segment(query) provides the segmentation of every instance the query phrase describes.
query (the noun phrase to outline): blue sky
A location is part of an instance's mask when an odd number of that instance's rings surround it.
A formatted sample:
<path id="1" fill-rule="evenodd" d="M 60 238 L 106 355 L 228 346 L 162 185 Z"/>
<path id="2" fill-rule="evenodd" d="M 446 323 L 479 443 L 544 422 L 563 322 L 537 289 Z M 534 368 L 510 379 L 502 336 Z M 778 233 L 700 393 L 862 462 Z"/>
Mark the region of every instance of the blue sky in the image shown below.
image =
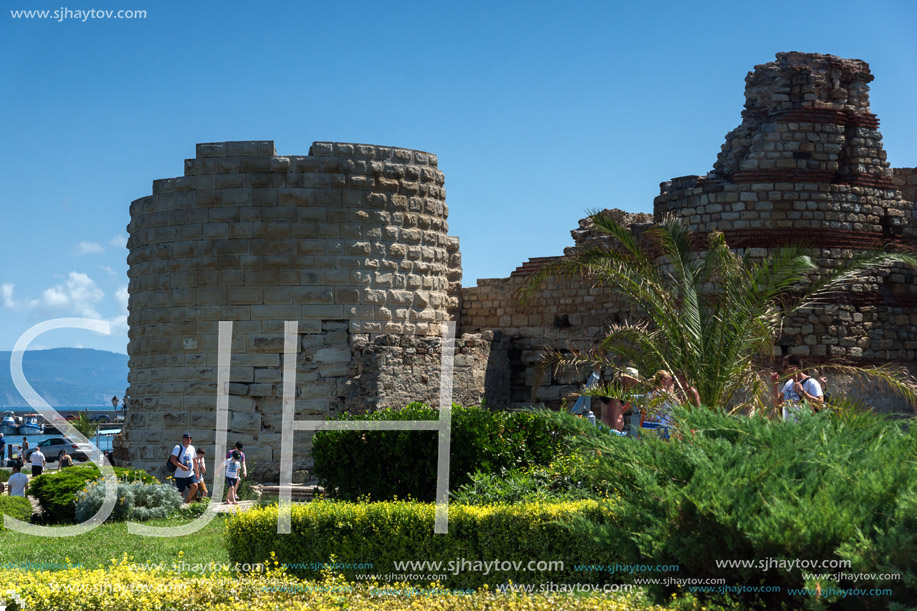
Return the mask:
<path id="1" fill-rule="evenodd" d="M 110 319 L 113 335 L 106 338 L 81 331 L 54 331 L 36 340 L 36 346 L 82 346 L 126 352 L 126 230 L 129 202 L 150 193 L 152 179 L 180 175 L 197 142 L 273 138 L 279 154 L 305 154 L 314 140 L 353 141 L 413 148 L 436 152 L 446 177 L 451 233 L 460 236 L 466 286 L 479 278 L 504 277 L 528 257 L 557 255 L 572 242 L 569 233 L 588 208 L 609 207 L 649 212 L 660 182 L 676 176 L 709 172 L 727 132 L 739 124 L 746 72 L 784 50 L 827 53 L 868 61 L 876 78 L 871 89 L 872 110 L 879 116 L 890 163 L 897 167 L 917 165 L 916 4 L 908 1 L 846 2 L 512 2 L 194 2 L 74 0 L 4 0 L 0 20 L 0 113 L 4 146 L 0 147 L 0 322 L 0 350 L 8 350 L 30 325 L 63 315 Z M 146 9 L 146 20 L 13 20 L 10 9 Z"/>

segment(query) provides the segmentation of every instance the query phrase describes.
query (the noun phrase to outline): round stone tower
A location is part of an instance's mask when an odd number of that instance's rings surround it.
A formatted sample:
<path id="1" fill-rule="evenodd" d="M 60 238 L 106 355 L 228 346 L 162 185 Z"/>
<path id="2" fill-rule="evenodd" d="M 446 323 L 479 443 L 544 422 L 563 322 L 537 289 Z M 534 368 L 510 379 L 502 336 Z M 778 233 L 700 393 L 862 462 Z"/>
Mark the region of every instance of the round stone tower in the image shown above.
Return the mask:
<path id="1" fill-rule="evenodd" d="M 775 62 L 757 66 L 746 78 L 746 102 L 741 125 L 729 133 L 712 171 L 705 176 L 686 176 L 663 183 L 653 206 L 657 220 L 668 213 L 683 217 L 692 230 L 699 233 L 723 231 L 730 247 L 751 250 L 753 256 L 766 256 L 774 248 L 790 243 L 813 247 L 819 265 L 829 269 L 855 250 L 874 248 L 890 243 L 908 248 L 916 243 L 914 202 L 905 199 L 899 187 L 905 178 L 888 167 L 876 116 L 870 112 L 868 83 L 873 80 L 866 62 L 826 55 L 791 52 L 777 54 Z M 781 344 L 783 352 L 803 355 L 814 361 L 827 358 L 867 361 L 904 361 L 913 364 L 917 356 L 917 283 L 911 270 L 896 267 L 879 270 L 855 285 L 834 303 L 803 314 L 788 322 Z"/>
<path id="2" fill-rule="evenodd" d="M 324 418 L 346 410 L 368 410 L 386 399 L 384 372 L 363 353 L 378 333 L 437 342 L 441 324 L 457 312 L 461 273 L 458 239 L 448 235 L 444 180 L 435 155 L 414 150 L 358 144 L 315 142 L 307 156 L 277 156 L 271 140 L 198 144 L 196 157 L 185 161 L 185 176 L 153 181 L 153 194 L 132 202 L 129 230 L 129 300 L 130 412 L 121 450 L 134 466 L 158 469 L 185 430 L 193 432 L 195 444 L 210 445 L 214 440 L 218 321 L 233 321 L 229 442 L 244 441 L 250 469 L 263 476 L 277 474 L 280 442 L 284 321 L 298 321 L 299 349 L 297 360 L 296 418 Z M 295 467 L 306 466 L 310 446 L 308 435 L 297 434 Z"/>

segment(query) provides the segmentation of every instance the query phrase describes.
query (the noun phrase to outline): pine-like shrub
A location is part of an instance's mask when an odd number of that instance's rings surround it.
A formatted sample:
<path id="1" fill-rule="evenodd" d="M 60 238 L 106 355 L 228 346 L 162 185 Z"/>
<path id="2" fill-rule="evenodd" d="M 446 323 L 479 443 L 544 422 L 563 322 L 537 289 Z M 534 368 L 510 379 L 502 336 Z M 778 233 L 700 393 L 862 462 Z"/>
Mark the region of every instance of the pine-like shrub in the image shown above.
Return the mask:
<path id="1" fill-rule="evenodd" d="M 182 506 L 182 498 L 174 486 L 166 484 L 144 484 L 138 481 L 127 483 L 119 483 L 116 504 L 108 520 L 114 521 L 133 520 L 142 521 L 167 517 Z M 77 493 L 77 500 L 75 508 L 75 522 L 83 522 L 95 515 L 104 502 L 106 487 L 103 479 L 89 484 L 85 489 Z"/>
<path id="2" fill-rule="evenodd" d="M 438 436 L 436 431 L 356 431 L 320 431 L 313 438 L 312 454 L 316 476 L 330 493 L 347 500 L 368 496 L 373 500 L 404 498 L 432 501 L 435 497 Z M 490 411 L 479 406 L 469 407 L 454 406 L 452 410 L 450 470 L 450 487 L 454 489 L 469 481 L 469 476 L 476 471 L 487 473 L 531 465 L 547 465 L 558 453 L 562 444 L 563 424 L 547 420 L 543 411 L 508 412 Z M 413 403 L 401 409 L 385 409 L 366 415 L 344 415 L 339 419 L 365 421 L 396 420 L 437 420 L 439 411 L 419 403 Z"/>
<path id="3" fill-rule="evenodd" d="M 49 523 L 70 521 L 74 520 L 74 509 L 78 492 L 99 476 L 99 469 L 95 465 L 69 467 L 57 472 L 46 472 L 32 479 L 29 484 L 27 493 L 38 500 L 42 509 L 42 519 Z"/>
<path id="4" fill-rule="evenodd" d="M 0 496 L 0 530 L 4 530 L 3 516 L 8 515 L 23 522 L 29 522 L 32 514 L 32 507 L 27 498 L 14 496 Z"/>
<path id="5" fill-rule="evenodd" d="M 625 528 L 596 525 L 581 519 L 575 528 L 628 558 L 629 564 L 679 565 L 681 574 L 696 579 L 725 579 L 725 583 L 749 586 L 744 592 L 697 594 L 713 603 L 717 597 L 745 608 L 796 608 L 813 601 L 815 589 L 826 593 L 819 599 L 841 609 L 887 608 L 891 603 L 917 600 L 917 432 L 903 432 L 902 425 L 865 412 L 852 418 L 830 412 L 802 417 L 799 422 L 777 422 L 758 417 L 732 416 L 706 409 L 676 410 L 677 434 L 669 441 L 648 438 L 642 441 L 615 437 L 582 437 L 582 447 L 602 453 L 597 472 L 616 486 L 616 511 L 627 518 Z M 811 574 L 898 573 L 902 578 L 892 583 L 813 578 Z M 828 595 L 833 589 L 892 587 L 892 597 Z M 828 570 L 798 566 L 798 561 L 853 561 L 852 568 Z M 659 601 L 680 593 L 676 585 L 655 585 L 651 590 Z M 755 561 L 749 566 L 717 566 L 720 561 Z M 780 592 L 754 592 L 756 586 L 776 586 Z M 791 590 L 809 587 L 813 595 L 791 594 Z M 648 573 L 634 576 L 658 578 L 660 574 Z"/>
<path id="6" fill-rule="evenodd" d="M 498 473 L 477 472 L 471 475 L 468 482 L 460 486 L 452 495 L 453 502 L 469 505 L 483 505 L 503 503 L 540 502 L 557 502 L 588 499 L 599 499 L 608 497 L 614 489 L 611 483 L 596 477 L 596 464 L 601 458 L 594 453 L 575 452 L 560 455 L 547 466 L 536 465 L 518 469 L 504 470 Z"/>
<path id="7" fill-rule="evenodd" d="M 590 537 L 571 531 L 569 526 L 577 517 L 598 524 L 612 524 L 615 517 L 607 503 L 595 501 L 479 506 L 449 505 L 448 535 L 434 534 L 435 505 L 404 501 L 369 503 L 321 501 L 292 505 L 291 534 L 277 534 L 278 506 L 274 505 L 233 514 L 227 521 L 225 540 L 232 562 L 255 563 L 272 553 L 295 574 L 305 577 L 320 575 L 321 565 L 334 559 L 335 567 L 347 575 L 399 573 L 398 580 L 430 583 L 434 578 L 428 575 L 441 575 L 440 582 L 447 587 L 471 588 L 506 583 L 602 583 L 615 578 L 604 572 L 582 570 L 583 565 L 617 562 L 615 551 L 600 547 Z M 473 563 L 496 561 L 519 564 L 488 571 Z M 397 568 L 395 562 L 442 562 L 438 568 L 432 565 Z M 564 565 L 549 568 L 527 565 L 533 561 L 561 561 Z"/>

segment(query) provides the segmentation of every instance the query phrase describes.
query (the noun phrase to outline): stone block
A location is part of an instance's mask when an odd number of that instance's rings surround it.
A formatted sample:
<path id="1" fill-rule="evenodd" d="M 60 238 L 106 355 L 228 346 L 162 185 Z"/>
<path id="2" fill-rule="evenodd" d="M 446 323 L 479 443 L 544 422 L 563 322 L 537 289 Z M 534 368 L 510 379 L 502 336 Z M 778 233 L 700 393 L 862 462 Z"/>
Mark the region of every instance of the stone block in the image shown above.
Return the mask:
<path id="1" fill-rule="evenodd" d="M 250 412 L 232 412 L 230 427 L 231 432 L 259 432 L 261 429 L 261 414 Z"/>
<path id="2" fill-rule="evenodd" d="M 350 362 L 352 356 L 349 348 L 325 347 L 316 351 L 312 358 L 313 362 L 320 363 L 335 363 Z"/>

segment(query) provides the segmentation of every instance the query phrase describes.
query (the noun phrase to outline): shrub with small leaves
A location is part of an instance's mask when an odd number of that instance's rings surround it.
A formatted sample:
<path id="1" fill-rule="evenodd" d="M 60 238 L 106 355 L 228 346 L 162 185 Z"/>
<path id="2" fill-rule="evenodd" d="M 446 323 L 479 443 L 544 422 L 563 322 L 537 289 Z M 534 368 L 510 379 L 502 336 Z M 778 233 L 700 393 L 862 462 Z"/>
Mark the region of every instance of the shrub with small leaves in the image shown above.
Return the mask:
<path id="1" fill-rule="evenodd" d="M 108 519 L 113 521 L 128 520 L 143 521 L 167 517 L 182 505 L 181 496 L 175 487 L 167 484 L 144 484 L 140 482 L 118 483 L 116 506 Z M 75 514 L 76 522 L 82 522 L 95 515 L 104 502 L 106 489 L 105 480 L 99 480 L 88 485 L 86 489 L 78 493 Z"/>
<path id="2" fill-rule="evenodd" d="M 28 522 L 32 514 L 32 507 L 30 502 L 25 497 L 11 496 L 0 496 L 0 531 L 4 530 L 3 516 L 8 515 L 21 521 Z"/>

